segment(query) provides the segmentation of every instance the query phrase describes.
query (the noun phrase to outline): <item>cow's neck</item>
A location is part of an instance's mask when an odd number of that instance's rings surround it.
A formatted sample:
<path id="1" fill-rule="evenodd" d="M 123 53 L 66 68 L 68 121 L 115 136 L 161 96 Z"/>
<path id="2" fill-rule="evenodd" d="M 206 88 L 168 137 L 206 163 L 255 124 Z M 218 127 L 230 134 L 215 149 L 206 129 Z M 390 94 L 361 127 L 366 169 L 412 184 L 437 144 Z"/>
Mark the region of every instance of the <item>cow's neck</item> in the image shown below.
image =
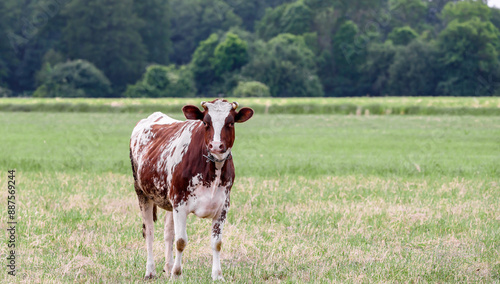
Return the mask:
<path id="1" fill-rule="evenodd" d="M 224 161 L 222 162 L 215 162 L 215 180 L 212 182 L 211 187 L 211 197 L 213 198 L 217 189 L 221 183 L 222 168 L 225 162 Z"/>

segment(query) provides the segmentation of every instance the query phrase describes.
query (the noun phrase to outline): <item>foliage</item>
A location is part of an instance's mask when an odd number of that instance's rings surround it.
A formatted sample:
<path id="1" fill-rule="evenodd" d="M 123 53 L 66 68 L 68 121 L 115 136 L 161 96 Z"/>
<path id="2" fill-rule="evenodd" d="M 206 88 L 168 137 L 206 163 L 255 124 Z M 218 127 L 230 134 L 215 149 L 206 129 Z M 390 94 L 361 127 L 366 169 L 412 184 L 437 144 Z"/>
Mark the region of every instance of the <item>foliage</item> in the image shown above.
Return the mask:
<path id="1" fill-rule="evenodd" d="M 217 83 L 222 79 L 216 75 L 214 64 L 214 60 L 213 58 L 215 50 L 219 43 L 219 38 L 216 34 L 212 34 L 210 37 L 200 43 L 200 44 L 194 53 L 193 58 L 191 63 L 191 67 L 198 92 L 204 94 L 209 91 L 210 85 Z"/>
<path id="2" fill-rule="evenodd" d="M 389 41 L 382 44 L 374 44 L 369 47 L 367 53 L 367 62 L 361 67 L 365 76 L 366 83 L 369 87 L 367 93 L 372 96 L 383 96 L 389 94 L 389 90 L 390 76 L 389 69 L 397 52 L 401 47 L 395 46 Z"/>
<path id="3" fill-rule="evenodd" d="M 355 96 L 364 95 L 364 90 L 363 83 L 359 79 L 361 76 L 361 68 L 366 59 L 366 52 L 365 48 L 359 48 L 359 44 L 364 44 L 371 40 L 370 35 L 365 34 L 361 34 L 356 23 L 349 21 L 345 21 L 339 28 L 332 39 L 331 61 L 325 61 L 330 64 L 323 68 L 333 70 L 334 74 L 322 78 L 328 96 Z M 329 55 L 327 52 L 325 55 Z"/>
<path id="4" fill-rule="evenodd" d="M 0 97 L 8 97 L 12 96 L 12 91 L 8 89 L 1 87 L 0 88 Z"/>
<path id="5" fill-rule="evenodd" d="M 109 78 L 113 92 L 108 96 L 123 96 L 126 86 L 141 81 L 147 66 L 157 64 L 165 66 L 174 64 L 193 76 L 196 83 L 196 92 L 191 88 L 193 96 L 216 96 L 220 94 L 231 94 L 240 82 L 259 81 L 269 86 L 272 96 L 300 96 L 319 95 L 332 96 L 405 95 L 396 92 L 407 89 L 393 77 L 406 82 L 405 75 L 390 70 L 406 70 L 420 83 L 423 66 L 432 66 L 432 76 L 423 76 L 432 81 L 428 88 L 411 90 L 410 94 L 483 95 L 490 96 L 500 94 L 500 69 L 498 35 L 500 24 L 500 9 L 487 7 L 485 0 L 432 0 L 384 0 L 380 1 L 362 0 L 268 0 L 75 0 L 71 1 L 35 0 L 3 0 L 0 4 L 0 37 L 6 40 L 0 41 L 0 86 L 12 90 L 14 95 L 29 95 L 38 87 L 45 70 L 67 60 L 84 59 L 94 64 Z M 277 53 L 271 41 L 286 34 L 301 37 L 310 52 L 304 52 L 294 44 L 283 48 L 284 54 Z M 400 55 L 412 51 L 422 54 L 438 50 L 440 56 L 422 59 L 420 64 L 412 55 L 405 59 Z M 407 62 L 418 69 L 406 69 L 403 62 Z"/>
<path id="6" fill-rule="evenodd" d="M 274 9 L 268 8 L 263 18 L 256 25 L 256 31 L 259 36 L 264 39 L 270 39 L 282 33 L 288 33 L 296 35 L 300 35 L 310 31 L 312 23 L 312 19 L 313 15 L 311 9 L 301 0 L 295 2 L 281 5 Z"/>
<path id="7" fill-rule="evenodd" d="M 41 77 L 43 84 L 39 86 L 33 95 L 35 97 L 105 97 L 110 95 L 111 89 L 111 84 L 104 74 L 91 63 L 84 60 L 75 60 L 57 64 L 52 68 L 49 64 Z"/>
<path id="8" fill-rule="evenodd" d="M 226 39 L 218 44 L 214 51 L 213 58 L 213 65 L 217 76 L 221 76 L 228 72 L 232 72 L 240 68 L 245 65 L 248 61 L 248 55 L 247 46 L 246 42 L 242 40 L 234 33 L 228 32 L 226 35 Z"/>
<path id="9" fill-rule="evenodd" d="M 401 27 L 407 25 L 414 28 L 418 27 L 424 17 L 427 10 L 427 1 L 417 0 L 389 0 L 389 7 L 391 15 L 393 15 L 392 20 L 392 27 Z"/>
<path id="10" fill-rule="evenodd" d="M 63 30 L 62 40 L 65 53 L 72 59 L 78 58 L 85 59 L 93 63 L 104 72 L 114 85 L 117 91 L 123 90 L 126 85 L 136 81 L 141 75 L 140 71 L 145 67 L 147 56 L 147 50 L 141 39 L 140 30 L 145 23 L 133 13 L 134 5 L 133 0 L 76 0 L 67 4 L 64 15 L 71 19 Z"/>
<path id="11" fill-rule="evenodd" d="M 212 34 L 221 31 L 226 31 L 233 27 L 237 27 L 241 25 L 242 21 L 233 11 L 227 3 L 221 0 L 170 0 L 170 6 L 172 11 L 171 30 L 171 37 L 173 48 L 170 58 L 173 63 L 180 64 L 185 64 L 190 62 L 198 45 Z"/>
<path id="12" fill-rule="evenodd" d="M 421 96 L 438 95 L 435 91 L 441 75 L 438 64 L 439 58 L 439 54 L 437 49 L 433 44 L 416 40 L 410 43 L 408 47 L 397 50 L 393 62 L 389 68 L 389 76 L 388 89 L 390 94 L 403 94 L 407 96 Z"/>
<path id="13" fill-rule="evenodd" d="M 170 26 L 170 19 L 171 15 L 169 3 L 169 0 L 134 0 L 134 12 L 144 23 L 138 31 L 147 50 L 147 61 L 150 63 L 167 64 L 169 60 L 169 55 L 171 47 L 170 35 L 171 31 Z"/>
<path id="14" fill-rule="evenodd" d="M 480 95 L 481 91 L 478 87 L 478 78 L 499 77 L 499 65 L 500 33 L 490 21 L 482 21 L 476 17 L 462 23 L 457 19 L 452 21 L 447 27 L 439 36 L 438 46 L 442 54 L 442 64 L 445 69 L 443 81 L 438 86 L 439 92 L 445 95 L 467 96 L 476 95 Z"/>
<path id="15" fill-rule="evenodd" d="M 389 39 L 396 45 L 406 45 L 410 43 L 410 42 L 418 37 L 418 33 L 414 31 L 411 27 L 405 26 L 406 27 L 395 28 L 389 33 L 388 38 Z"/>
<path id="16" fill-rule="evenodd" d="M 315 74 L 316 70 L 313 52 L 306 45 L 303 37 L 290 34 L 281 34 L 266 43 L 261 43 L 249 64 L 244 67 L 242 71 L 243 76 L 247 77 L 265 84 L 270 87 L 272 97 L 311 97 L 324 96 L 319 78 Z"/>
<path id="17" fill-rule="evenodd" d="M 237 86 L 233 91 L 232 95 L 235 97 L 241 97 L 239 98 L 248 97 L 267 97 L 271 96 L 269 87 L 264 84 L 260 82 L 255 81 L 251 81 L 249 82 L 239 82 Z"/>
<path id="18" fill-rule="evenodd" d="M 443 19 L 448 23 L 454 20 L 458 20 L 460 22 L 471 20 L 473 18 L 478 18 L 482 21 L 490 21 L 491 10 L 488 6 L 481 1 L 475 0 L 477 1 L 469 0 L 463 0 L 465 1 L 451 2 L 447 3 L 443 9 L 441 14 Z"/>
<path id="19" fill-rule="evenodd" d="M 186 97 L 193 96 L 196 92 L 193 77 L 191 71 L 185 66 L 178 68 L 173 65 L 165 66 L 157 65 L 153 65 L 148 67 L 142 79 L 133 85 L 129 85 L 124 95 L 127 97 L 149 97 L 153 98 L 166 97 Z"/>

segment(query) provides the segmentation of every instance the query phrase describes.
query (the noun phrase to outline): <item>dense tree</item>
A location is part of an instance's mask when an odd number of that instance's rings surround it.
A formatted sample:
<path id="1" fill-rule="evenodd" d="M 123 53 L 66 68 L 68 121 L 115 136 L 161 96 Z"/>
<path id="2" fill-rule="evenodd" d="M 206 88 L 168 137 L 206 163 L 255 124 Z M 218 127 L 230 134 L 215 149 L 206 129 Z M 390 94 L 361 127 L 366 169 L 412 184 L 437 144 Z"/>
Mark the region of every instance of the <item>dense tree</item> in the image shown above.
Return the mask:
<path id="1" fill-rule="evenodd" d="M 388 36 L 388 39 L 392 40 L 392 42 L 396 45 L 406 45 L 418 37 L 418 33 L 414 31 L 411 27 L 406 26 L 404 27 L 396 28 L 391 31 Z"/>
<path id="2" fill-rule="evenodd" d="M 475 17 L 479 18 L 482 21 L 489 21 L 491 13 L 491 9 L 486 5 L 480 1 L 465 0 L 465 1 L 454 2 L 450 2 L 446 4 L 441 13 L 443 19 L 448 23 L 455 20 L 462 22 L 469 20 Z"/>
<path id="3" fill-rule="evenodd" d="M 147 49 L 148 53 L 147 61 L 151 63 L 166 64 L 169 60 L 169 55 L 171 47 L 170 36 L 170 8 L 168 0 L 134 0 L 134 11 L 137 15 L 144 23 L 139 30 L 143 42 Z"/>
<path id="4" fill-rule="evenodd" d="M 366 61 L 362 68 L 364 76 L 362 80 L 368 85 L 367 95 L 378 96 L 389 95 L 389 88 L 390 76 L 389 69 L 393 62 L 395 56 L 401 47 L 395 47 L 390 40 L 382 44 L 373 44 L 368 47 Z M 394 95 L 403 95 L 401 94 L 391 94 Z"/>
<path id="5" fill-rule="evenodd" d="M 470 20 L 461 23 L 458 19 L 453 20 L 439 36 L 438 45 L 442 54 L 442 61 L 445 79 L 438 86 L 440 94 L 447 95 L 468 96 L 477 94 L 477 90 L 480 83 L 480 78 L 487 78 L 490 76 L 498 76 L 499 57 L 500 43 L 500 33 L 492 23 L 488 21 L 481 21 L 478 17 L 474 17 Z"/>
<path id="6" fill-rule="evenodd" d="M 369 38 L 361 38 L 359 34 L 359 30 L 356 24 L 351 21 L 345 21 L 340 27 L 332 39 L 333 43 L 333 56 L 335 75 L 331 78 L 323 78 L 323 83 L 327 80 L 331 81 L 330 85 L 330 89 L 327 89 L 327 95 L 332 96 L 358 96 L 363 95 L 363 88 L 359 85 L 360 69 L 366 58 L 366 48 L 363 46 Z M 328 82 L 324 85 L 328 86 Z"/>
<path id="7" fill-rule="evenodd" d="M 63 31 L 63 44 L 65 53 L 72 59 L 81 58 L 92 62 L 106 74 L 117 91 L 122 91 L 127 84 L 135 82 L 140 76 L 146 63 L 147 51 L 142 41 L 139 30 L 144 24 L 133 12 L 133 0 L 76 0 L 68 4 L 64 13 L 69 20 Z"/>
<path id="8" fill-rule="evenodd" d="M 212 64 L 213 64 L 215 72 L 217 76 L 221 76 L 226 73 L 239 69 L 243 66 L 248 62 L 248 55 L 247 46 L 246 42 L 242 40 L 234 33 L 228 32 L 225 40 L 218 44 L 214 51 Z"/>
<path id="9" fill-rule="evenodd" d="M 496 28 L 500 30 L 500 9 L 494 8 L 492 8 L 491 11 L 491 16 L 490 21 L 494 24 Z"/>
<path id="10" fill-rule="evenodd" d="M 210 89 L 210 86 L 219 82 L 221 78 L 216 75 L 215 69 L 213 64 L 214 58 L 213 59 L 214 53 L 216 48 L 219 43 L 219 38 L 216 34 L 212 34 L 208 39 L 202 41 L 194 53 L 193 58 L 191 63 L 191 67 L 198 92 L 203 95 L 207 95 L 207 93 Z"/>
<path id="11" fill-rule="evenodd" d="M 310 96 L 314 97 L 319 96 L 323 96 L 322 86 L 316 74 L 316 65 L 314 59 L 314 54 L 306 45 L 303 37 L 290 34 L 281 34 L 266 43 L 261 43 L 249 64 L 244 67 L 242 72 L 243 76 L 263 83 L 269 86 L 272 96 L 277 97 L 291 97 L 298 96 L 305 97 Z"/>
<path id="12" fill-rule="evenodd" d="M 241 25 L 242 21 L 233 11 L 233 9 L 228 4 L 221 0 L 171 0 L 171 30 L 172 52 L 170 58 L 173 63 L 180 64 L 185 64 L 191 61 L 191 57 L 196 49 L 200 42 L 206 39 L 213 33 L 229 30 L 232 27 L 236 27 Z"/>
<path id="13" fill-rule="evenodd" d="M 194 82 L 191 71 L 185 66 L 177 67 L 173 65 L 167 66 L 157 65 L 153 65 L 148 67 L 142 79 L 133 85 L 129 85 L 124 95 L 127 97 L 152 97 L 156 98 L 161 97 L 185 97 L 194 96 L 196 93 Z"/>
<path id="14" fill-rule="evenodd" d="M 439 56 L 438 50 L 432 43 L 424 42 L 416 40 L 411 43 L 405 48 L 397 49 L 393 62 L 389 68 L 389 72 L 388 93 L 395 95 L 408 96 L 422 96 L 437 95 L 435 92 L 441 74 L 438 62 Z"/>
<path id="15" fill-rule="evenodd" d="M 39 97 L 104 97 L 109 96 L 111 90 L 109 81 L 103 73 L 92 64 L 84 60 L 75 60 L 57 64 L 52 68 L 49 66 L 40 77 L 43 84 L 35 91 L 34 96 Z"/>
<path id="16" fill-rule="evenodd" d="M 389 4 L 390 12 L 392 16 L 392 27 L 401 27 L 407 25 L 413 28 L 417 28 L 421 22 L 427 12 L 427 2 L 420 0 L 389 0 Z"/>
<path id="17" fill-rule="evenodd" d="M 500 73 L 499 46 L 500 10 L 488 7 L 485 0 L 379 0 L 268 0 L 74 0 L 70 1 L 38 0 L 2 0 L 0 4 L 0 37 L 5 38 L 0 43 L 0 86 L 4 95 L 9 88 L 17 95 L 29 95 L 44 82 L 47 71 L 69 60 L 83 59 L 93 63 L 111 80 L 114 96 L 122 96 L 125 86 L 129 85 L 126 96 L 170 96 L 231 94 L 237 90 L 242 94 L 262 83 L 267 86 L 272 96 L 313 96 L 408 95 L 491 95 L 500 93 Z M 153 92 L 147 78 L 162 72 L 169 81 L 167 89 L 156 86 Z M 72 87 L 79 95 L 83 95 L 81 90 Z M 187 80 L 173 80 L 185 76 Z M 177 66 L 166 66 L 171 62 Z"/>
<path id="18" fill-rule="evenodd" d="M 236 88 L 232 91 L 232 96 L 237 97 L 269 97 L 270 95 L 270 91 L 269 87 L 262 83 L 255 81 L 252 81 L 248 82 L 239 82 Z"/>
<path id="19" fill-rule="evenodd" d="M 282 33 L 288 33 L 296 35 L 300 35 L 310 31 L 313 21 L 313 14 L 311 9 L 301 0 L 295 2 L 279 6 L 274 9 L 268 8 L 265 14 L 261 21 L 258 22 L 256 26 L 256 33 L 262 38 L 267 40 L 276 36 Z"/>
<path id="20" fill-rule="evenodd" d="M 8 76 L 9 72 L 9 67 L 8 63 L 9 59 L 12 55 L 12 54 L 8 40 L 4 40 L 8 38 L 7 29 L 8 22 L 6 17 L 1 16 L 7 14 L 7 10 L 4 2 L 0 2 L 0 38 L 5 39 L 0 41 L 0 86 L 6 86 L 7 84 L 6 80 Z"/>

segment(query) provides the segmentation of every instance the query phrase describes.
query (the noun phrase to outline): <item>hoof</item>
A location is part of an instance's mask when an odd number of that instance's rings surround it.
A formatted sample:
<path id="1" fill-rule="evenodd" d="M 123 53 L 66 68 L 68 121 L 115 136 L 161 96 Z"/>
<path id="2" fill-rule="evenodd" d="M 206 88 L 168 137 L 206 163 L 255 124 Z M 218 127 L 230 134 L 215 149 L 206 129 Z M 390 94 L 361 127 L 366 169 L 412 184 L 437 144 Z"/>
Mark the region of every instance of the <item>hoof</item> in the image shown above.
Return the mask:
<path id="1" fill-rule="evenodd" d="M 182 270 L 180 266 L 176 267 L 174 267 L 171 272 L 171 278 L 174 279 L 179 279 L 179 276 L 180 278 L 182 273 L 181 269 Z"/>
<path id="2" fill-rule="evenodd" d="M 156 276 L 154 272 L 146 272 L 144 279 L 144 280 L 148 280 L 156 278 Z"/>
<path id="3" fill-rule="evenodd" d="M 219 271 L 215 272 L 212 273 L 212 277 L 213 281 L 222 281 L 224 282 L 225 280 L 223 276 L 222 277 L 222 273 L 219 269 Z"/>
<path id="4" fill-rule="evenodd" d="M 164 269 L 163 267 L 163 272 L 171 272 L 173 267 L 173 264 L 165 264 Z"/>

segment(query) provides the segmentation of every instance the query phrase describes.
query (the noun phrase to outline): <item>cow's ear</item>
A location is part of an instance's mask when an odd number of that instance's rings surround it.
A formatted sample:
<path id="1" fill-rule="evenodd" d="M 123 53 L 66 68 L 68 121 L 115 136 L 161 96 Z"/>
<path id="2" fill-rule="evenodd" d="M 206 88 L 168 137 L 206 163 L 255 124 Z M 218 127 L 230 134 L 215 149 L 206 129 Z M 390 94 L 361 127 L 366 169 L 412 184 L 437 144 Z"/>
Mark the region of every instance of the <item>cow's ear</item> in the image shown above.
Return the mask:
<path id="1" fill-rule="evenodd" d="M 204 116 L 202 112 L 198 109 L 198 107 L 191 105 L 185 105 L 182 110 L 186 118 L 190 120 L 203 120 Z"/>
<path id="2" fill-rule="evenodd" d="M 253 116 L 254 112 L 251 108 L 246 107 L 241 109 L 240 110 L 236 115 L 235 118 L 235 122 L 242 123 L 248 120 Z"/>

